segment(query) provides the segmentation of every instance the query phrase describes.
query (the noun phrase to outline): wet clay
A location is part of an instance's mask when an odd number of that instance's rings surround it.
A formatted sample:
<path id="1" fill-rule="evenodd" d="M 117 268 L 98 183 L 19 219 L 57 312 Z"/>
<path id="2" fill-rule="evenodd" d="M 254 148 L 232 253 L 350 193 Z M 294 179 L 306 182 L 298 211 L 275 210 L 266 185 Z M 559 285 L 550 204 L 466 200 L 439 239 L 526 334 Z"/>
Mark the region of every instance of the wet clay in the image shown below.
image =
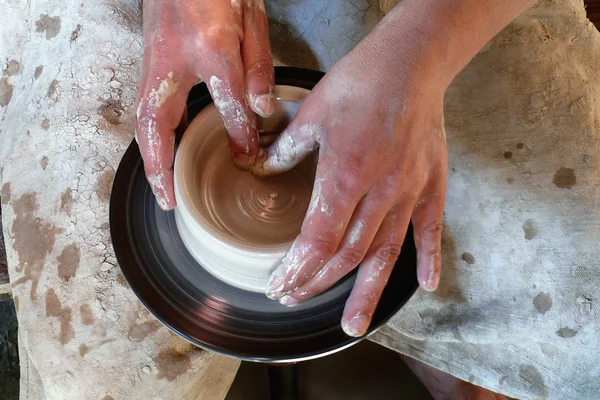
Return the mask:
<path id="1" fill-rule="evenodd" d="M 233 164 L 226 130 L 216 109 L 211 105 L 200 113 L 187 130 L 177 152 L 175 166 L 175 190 L 178 205 L 176 211 L 178 229 L 187 248 L 198 262 L 219 278 L 233 285 L 250 290 L 263 291 L 269 276 L 299 233 L 310 202 L 317 160 L 310 157 L 290 171 L 280 175 L 268 177 L 259 177 L 249 171 L 239 169 Z M 301 100 L 309 92 L 304 89 L 284 86 L 278 86 L 276 90 L 278 101 L 276 110 L 270 118 L 259 118 L 257 125 L 261 134 L 260 143 L 264 148 L 286 127 L 297 111 Z"/>
<path id="2" fill-rule="evenodd" d="M 209 223 L 216 229 L 233 240 L 258 247 L 283 245 L 292 241 L 299 233 L 311 196 L 313 178 L 310 164 L 306 163 L 301 167 L 278 176 L 260 178 L 249 172 L 238 169 L 232 162 L 225 129 L 215 132 L 207 141 L 194 164 L 195 175 L 194 190 L 190 195 L 194 204 L 209 217 Z"/>

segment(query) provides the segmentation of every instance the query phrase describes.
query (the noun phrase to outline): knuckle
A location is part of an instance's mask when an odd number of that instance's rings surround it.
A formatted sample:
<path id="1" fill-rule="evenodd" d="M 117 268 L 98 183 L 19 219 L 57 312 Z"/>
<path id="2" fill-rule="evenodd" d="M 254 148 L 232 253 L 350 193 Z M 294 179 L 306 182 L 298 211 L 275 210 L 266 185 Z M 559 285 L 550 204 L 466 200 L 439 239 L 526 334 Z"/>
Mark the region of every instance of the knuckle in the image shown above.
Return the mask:
<path id="1" fill-rule="evenodd" d="M 394 175 L 387 176 L 378 186 L 377 189 L 378 196 L 383 199 L 397 199 L 400 193 L 401 195 L 404 188 L 406 187 L 402 185 L 402 181 L 398 177 Z"/>
<path id="2" fill-rule="evenodd" d="M 272 72 L 273 68 L 271 59 L 265 56 L 255 61 L 247 67 L 247 75 L 264 75 L 269 78 L 273 75 Z"/>
<path id="3" fill-rule="evenodd" d="M 378 248 L 374 255 L 374 256 L 378 263 L 385 265 L 392 265 L 395 263 L 401 252 L 401 244 L 397 243 L 387 243 Z"/>
<path id="4" fill-rule="evenodd" d="M 214 24 L 207 28 L 199 34 L 200 38 L 198 41 L 199 47 L 203 50 L 212 53 L 222 53 L 224 48 L 228 48 L 231 43 L 232 45 L 232 37 L 239 44 L 238 38 L 242 35 L 241 29 L 238 25 L 220 24 Z"/>
<path id="5" fill-rule="evenodd" d="M 437 219 L 435 220 L 426 222 L 423 227 L 423 233 L 429 237 L 434 236 L 440 236 L 442 232 L 443 228 L 443 224 L 441 220 Z"/>
<path id="6" fill-rule="evenodd" d="M 362 260 L 364 256 L 364 251 L 354 246 L 349 247 L 345 248 L 341 251 L 339 255 L 340 263 L 343 266 L 351 266 L 353 267 L 359 264 Z"/>
<path id="7" fill-rule="evenodd" d="M 344 171 L 348 171 L 349 174 L 357 177 L 361 177 L 365 176 L 367 172 L 367 168 L 365 168 L 365 152 L 362 147 L 358 149 L 353 149 L 349 151 L 345 151 L 337 156 L 341 159 L 340 168 L 341 166 Z"/>
<path id="8" fill-rule="evenodd" d="M 337 241 L 330 237 L 325 237 L 323 238 L 319 238 L 313 241 L 311 248 L 315 257 L 321 259 L 325 261 L 332 257 L 337 249 Z"/>
<path id="9" fill-rule="evenodd" d="M 363 188 L 365 180 L 360 171 L 356 166 L 350 166 L 346 167 L 345 165 L 339 168 L 340 174 L 335 189 L 343 194 L 354 194 L 358 192 Z"/>
<path id="10" fill-rule="evenodd" d="M 400 177 L 399 177 L 394 174 L 387 176 L 384 180 L 382 184 L 382 187 L 386 190 L 390 192 L 394 192 L 398 190 L 401 181 Z"/>

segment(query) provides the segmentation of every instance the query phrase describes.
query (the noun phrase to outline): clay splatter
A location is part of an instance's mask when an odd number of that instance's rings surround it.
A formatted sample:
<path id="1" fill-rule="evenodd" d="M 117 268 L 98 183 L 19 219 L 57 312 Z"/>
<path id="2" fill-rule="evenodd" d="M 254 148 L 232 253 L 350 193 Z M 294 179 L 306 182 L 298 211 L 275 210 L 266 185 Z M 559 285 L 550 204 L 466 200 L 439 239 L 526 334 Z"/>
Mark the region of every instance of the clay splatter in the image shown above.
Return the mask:
<path id="1" fill-rule="evenodd" d="M 3 185 L 1 190 L 0 197 L 2 205 L 5 205 L 9 203 L 11 199 L 11 184 L 12 183 L 8 182 Z"/>
<path id="2" fill-rule="evenodd" d="M 160 322 L 154 321 L 149 321 L 132 327 L 129 333 L 129 340 L 136 342 L 140 342 L 146 338 L 149 335 L 157 331 L 161 326 Z"/>
<path id="3" fill-rule="evenodd" d="M 34 78 L 37 79 L 40 77 L 43 71 L 44 67 L 43 65 L 40 65 L 35 69 L 34 74 Z"/>
<path id="4" fill-rule="evenodd" d="M 49 158 L 45 156 L 44 155 L 40 161 L 40 165 L 43 170 L 45 170 L 47 167 Z"/>
<path id="5" fill-rule="evenodd" d="M 556 333 L 557 335 L 562 338 L 570 338 L 574 337 L 578 333 L 577 331 L 567 327 L 563 327 L 556 331 Z"/>
<path id="6" fill-rule="evenodd" d="M 522 228 L 524 233 L 524 235 L 526 240 L 531 240 L 537 236 L 538 231 L 537 229 L 537 225 L 534 220 L 530 219 L 527 219 L 523 224 Z"/>
<path id="7" fill-rule="evenodd" d="M 118 125 L 122 123 L 120 119 L 124 111 L 122 104 L 118 101 L 109 100 L 103 104 L 99 108 L 99 112 L 104 119 L 108 122 L 113 125 Z"/>
<path id="8" fill-rule="evenodd" d="M 0 80 L 0 106 L 5 107 L 8 105 L 12 97 L 13 91 L 13 86 L 9 83 L 8 82 L 7 78 L 3 78 L 1 79 Z"/>
<path id="9" fill-rule="evenodd" d="M 55 102 L 59 101 L 58 100 L 57 91 L 59 82 L 55 79 L 50 83 L 50 84 L 47 91 L 47 97 Z"/>
<path id="10" fill-rule="evenodd" d="M 49 120 L 46 118 L 44 118 L 41 123 L 41 128 L 45 130 L 48 130 L 50 126 Z"/>
<path id="11" fill-rule="evenodd" d="M 9 60 L 6 67 L 3 71 L 4 76 L 11 76 L 15 75 L 20 74 L 21 70 L 21 66 L 19 62 L 15 60 Z"/>
<path id="12" fill-rule="evenodd" d="M 108 202 L 110 198 L 111 189 L 114 176 L 115 172 L 111 169 L 106 169 L 100 173 L 97 183 L 96 188 L 96 192 L 100 200 L 104 202 Z"/>
<path id="13" fill-rule="evenodd" d="M 70 39 L 70 41 L 75 41 L 79 36 L 79 34 L 81 27 L 80 23 L 79 25 L 78 23 L 76 27 L 71 34 Z"/>
<path id="14" fill-rule="evenodd" d="M 524 148 L 524 144 L 520 142 L 521 143 L 517 143 L 516 146 L 517 149 L 522 149 Z"/>
<path id="15" fill-rule="evenodd" d="M 60 326 L 59 341 L 64 345 L 68 343 L 74 336 L 73 328 L 71 323 L 72 313 L 70 308 L 63 308 L 59 299 L 54 290 L 51 287 L 46 293 L 46 316 L 59 318 Z"/>
<path id="16" fill-rule="evenodd" d="M 89 352 L 90 348 L 85 344 L 81 344 L 79 347 L 79 353 L 81 357 L 83 357 Z"/>
<path id="17" fill-rule="evenodd" d="M 158 371 L 157 378 L 162 379 L 166 378 L 170 382 L 174 380 L 179 376 L 187 371 L 191 366 L 190 358 L 187 354 L 181 353 L 174 349 L 164 349 L 154 359 Z"/>
<path id="18" fill-rule="evenodd" d="M 56 37 L 60 31 L 61 25 L 61 20 L 59 16 L 51 17 L 47 14 L 41 14 L 39 20 L 35 22 L 36 26 L 36 32 L 42 32 L 46 34 L 46 39 L 50 39 Z"/>
<path id="19" fill-rule="evenodd" d="M 83 324 L 88 326 L 93 324 L 94 320 L 94 313 L 92 309 L 89 305 L 85 304 L 84 304 L 82 305 L 81 305 L 79 310 L 80 312 L 81 320 Z"/>
<path id="20" fill-rule="evenodd" d="M 68 246 L 64 248 L 60 255 L 57 259 L 58 263 L 58 274 L 61 279 L 66 282 L 75 276 L 80 264 L 80 249 L 76 243 L 73 243 Z"/>
<path id="21" fill-rule="evenodd" d="M 503 153 L 503 157 L 506 159 L 511 159 L 513 155 L 513 153 L 509 151 L 507 151 Z"/>
<path id="22" fill-rule="evenodd" d="M 461 255 L 461 259 L 467 263 L 467 264 L 471 265 L 475 263 L 475 259 L 473 255 L 471 253 L 465 252 Z"/>
<path id="23" fill-rule="evenodd" d="M 72 204 L 73 204 L 72 190 L 69 186 L 63 193 L 61 196 L 61 201 L 60 210 L 64 212 L 68 215 L 71 215 Z"/>
<path id="24" fill-rule="evenodd" d="M 553 182 L 555 186 L 561 188 L 566 189 L 570 189 L 577 183 L 576 176 L 573 169 L 569 168 L 562 167 L 558 170 L 557 170 L 553 178 Z"/>
<path id="25" fill-rule="evenodd" d="M 538 313 L 544 314 L 550 310 L 552 306 L 552 298 L 549 293 L 541 292 L 533 299 L 533 304 L 536 309 Z"/>
<path id="26" fill-rule="evenodd" d="M 529 385 L 531 392 L 543 398 L 548 397 L 548 390 L 545 384 L 543 377 L 536 367 L 532 365 L 528 364 L 523 364 L 519 366 L 519 377 Z"/>
<path id="27" fill-rule="evenodd" d="M 13 247 L 19 257 L 19 265 L 16 272 L 24 271 L 24 275 L 13 283 L 14 287 L 31 280 L 31 291 L 30 295 L 32 300 L 36 299 L 37 284 L 42 272 L 47 255 L 52 251 L 54 244 L 56 235 L 63 231 L 52 224 L 47 223 L 40 218 L 34 217 L 34 213 L 37 209 L 36 193 L 26 193 L 14 202 L 14 211 L 16 215 L 12 225 L 12 231 L 14 242 Z"/>

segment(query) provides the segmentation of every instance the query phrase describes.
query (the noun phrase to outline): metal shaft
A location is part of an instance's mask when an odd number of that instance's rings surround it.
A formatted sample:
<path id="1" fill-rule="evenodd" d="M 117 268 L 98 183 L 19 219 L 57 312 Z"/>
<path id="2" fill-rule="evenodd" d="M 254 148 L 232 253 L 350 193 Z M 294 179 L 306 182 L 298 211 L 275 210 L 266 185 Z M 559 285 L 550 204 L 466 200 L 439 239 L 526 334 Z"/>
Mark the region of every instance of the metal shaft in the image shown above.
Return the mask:
<path id="1" fill-rule="evenodd" d="M 297 364 L 289 364 L 280 366 L 268 365 L 268 370 L 270 393 L 270 400 L 298 400 L 298 383 Z"/>

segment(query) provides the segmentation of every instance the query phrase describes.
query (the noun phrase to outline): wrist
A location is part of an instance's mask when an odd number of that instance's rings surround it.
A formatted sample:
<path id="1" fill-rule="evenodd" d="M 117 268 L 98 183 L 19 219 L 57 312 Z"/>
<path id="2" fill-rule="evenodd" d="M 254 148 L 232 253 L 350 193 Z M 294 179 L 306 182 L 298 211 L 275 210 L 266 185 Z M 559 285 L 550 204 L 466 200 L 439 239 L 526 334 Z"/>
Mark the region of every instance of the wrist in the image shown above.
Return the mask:
<path id="1" fill-rule="evenodd" d="M 364 41 L 380 49 L 376 58 L 384 65 L 388 74 L 396 74 L 403 77 L 415 75 L 414 83 L 431 87 L 442 87 L 444 91 L 459 72 L 465 67 L 481 48 L 515 18 L 533 4 L 534 0 L 404 0 L 388 13 L 382 21 Z"/>

